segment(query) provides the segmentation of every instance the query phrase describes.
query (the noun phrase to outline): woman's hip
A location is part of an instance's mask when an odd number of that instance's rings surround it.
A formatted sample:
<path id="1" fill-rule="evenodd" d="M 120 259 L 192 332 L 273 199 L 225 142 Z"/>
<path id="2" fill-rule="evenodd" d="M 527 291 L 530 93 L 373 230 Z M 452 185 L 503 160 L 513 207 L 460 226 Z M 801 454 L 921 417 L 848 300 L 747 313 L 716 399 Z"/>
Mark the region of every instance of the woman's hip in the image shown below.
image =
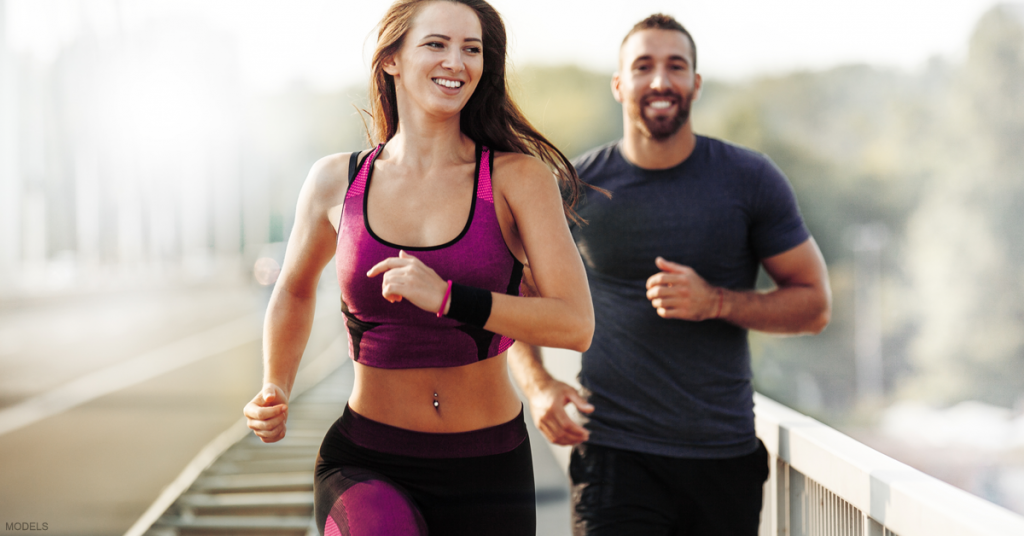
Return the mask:
<path id="1" fill-rule="evenodd" d="M 522 415 L 502 425 L 481 430 L 450 434 L 433 434 L 399 429 L 367 420 L 347 408 L 325 437 L 317 462 L 315 483 L 317 521 L 323 527 L 332 512 L 353 511 L 335 506 L 354 494 L 353 490 L 387 489 L 392 503 L 406 504 L 424 520 L 431 533 L 450 534 L 533 534 L 535 523 L 535 493 L 531 452 Z M 379 508 L 392 509 L 382 504 Z"/>

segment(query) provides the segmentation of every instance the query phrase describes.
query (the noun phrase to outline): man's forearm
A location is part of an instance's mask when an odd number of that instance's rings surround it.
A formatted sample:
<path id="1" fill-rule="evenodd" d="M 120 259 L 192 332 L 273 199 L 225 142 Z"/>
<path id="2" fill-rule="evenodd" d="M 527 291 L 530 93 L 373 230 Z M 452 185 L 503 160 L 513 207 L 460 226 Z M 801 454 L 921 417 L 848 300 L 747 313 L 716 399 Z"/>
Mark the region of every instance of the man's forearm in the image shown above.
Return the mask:
<path id="1" fill-rule="evenodd" d="M 830 301 L 826 290 L 809 285 L 781 287 L 769 292 L 723 290 L 720 318 L 743 328 L 772 333 L 785 334 L 819 334 L 828 324 L 830 317 Z"/>
<path id="2" fill-rule="evenodd" d="M 819 334 L 829 323 L 831 312 L 831 292 L 825 262 L 813 238 L 808 238 L 805 242 L 785 252 L 762 260 L 766 272 L 778 286 L 775 290 L 767 292 L 725 290 L 722 294 L 722 309 L 718 317 L 744 328 L 778 334 Z"/>
<path id="3" fill-rule="evenodd" d="M 530 398 L 536 391 L 553 380 L 552 376 L 544 367 L 540 347 L 531 345 L 516 341 L 508 351 L 508 363 L 513 376 L 522 391 Z"/>

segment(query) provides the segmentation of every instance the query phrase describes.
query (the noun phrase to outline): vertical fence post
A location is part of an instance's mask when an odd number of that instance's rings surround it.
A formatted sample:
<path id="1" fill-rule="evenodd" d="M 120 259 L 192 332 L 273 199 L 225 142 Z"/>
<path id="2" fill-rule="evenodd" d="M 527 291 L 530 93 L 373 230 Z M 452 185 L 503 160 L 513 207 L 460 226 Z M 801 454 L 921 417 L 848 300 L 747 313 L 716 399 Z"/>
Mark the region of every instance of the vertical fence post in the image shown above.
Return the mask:
<path id="1" fill-rule="evenodd" d="M 791 532 L 791 512 L 792 508 L 791 504 L 790 487 L 790 467 L 788 463 L 780 459 L 777 464 L 781 478 L 778 482 L 777 499 L 778 536 L 790 536 Z"/>

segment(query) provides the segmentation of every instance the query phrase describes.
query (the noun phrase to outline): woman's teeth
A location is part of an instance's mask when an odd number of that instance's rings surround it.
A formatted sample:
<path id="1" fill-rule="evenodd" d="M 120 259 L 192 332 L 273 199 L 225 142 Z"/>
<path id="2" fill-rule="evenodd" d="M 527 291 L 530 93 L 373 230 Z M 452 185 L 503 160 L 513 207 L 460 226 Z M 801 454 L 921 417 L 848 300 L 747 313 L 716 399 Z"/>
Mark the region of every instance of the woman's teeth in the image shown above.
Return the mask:
<path id="1" fill-rule="evenodd" d="M 436 78 L 432 80 L 437 84 L 445 87 L 452 88 L 458 88 L 462 86 L 464 82 L 458 81 L 441 79 Z"/>

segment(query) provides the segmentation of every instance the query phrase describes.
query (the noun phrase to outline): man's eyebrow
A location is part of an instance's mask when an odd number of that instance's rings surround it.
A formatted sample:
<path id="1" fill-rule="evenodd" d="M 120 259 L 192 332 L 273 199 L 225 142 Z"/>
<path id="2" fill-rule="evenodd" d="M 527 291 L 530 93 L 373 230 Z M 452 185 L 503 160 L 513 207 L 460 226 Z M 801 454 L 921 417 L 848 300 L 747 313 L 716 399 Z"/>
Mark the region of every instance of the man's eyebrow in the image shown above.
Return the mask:
<path id="1" fill-rule="evenodd" d="M 636 57 L 631 64 L 634 65 L 640 62 L 644 61 L 648 61 L 652 59 L 653 58 L 649 55 L 644 55 Z"/>
<path id="2" fill-rule="evenodd" d="M 451 41 L 451 37 L 446 35 L 440 34 L 430 34 L 423 37 L 422 40 L 433 38 L 439 38 L 447 41 Z M 465 39 L 465 41 L 482 42 L 482 39 L 475 37 L 469 37 Z"/>
<path id="3" fill-rule="evenodd" d="M 682 55 L 674 54 L 669 57 L 669 61 L 681 61 L 689 65 L 690 63 L 688 58 Z M 640 62 L 653 60 L 653 57 L 650 55 L 643 55 L 639 56 L 633 60 L 632 65 L 635 65 Z"/>

